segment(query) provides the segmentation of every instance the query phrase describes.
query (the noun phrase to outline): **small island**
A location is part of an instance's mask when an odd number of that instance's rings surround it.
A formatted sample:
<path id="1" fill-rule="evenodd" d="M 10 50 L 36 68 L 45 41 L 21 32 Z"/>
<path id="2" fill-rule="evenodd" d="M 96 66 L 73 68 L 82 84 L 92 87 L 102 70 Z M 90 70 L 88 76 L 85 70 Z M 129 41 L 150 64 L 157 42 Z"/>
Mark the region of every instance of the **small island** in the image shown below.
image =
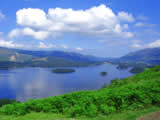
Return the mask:
<path id="1" fill-rule="evenodd" d="M 102 72 L 100 73 L 102 76 L 106 76 L 107 74 L 107 72 Z"/>
<path id="2" fill-rule="evenodd" d="M 119 65 L 118 63 L 117 69 L 124 70 L 129 68 L 129 65 L 125 63 L 120 63 Z"/>
<path id="3" fill-rule="evenodd" d="M 137 66 L 135 66 L 129 71 L 134 74 L 140 73 L 145 71 L 145 67 Z"/>
<path id="4" fill-rule="evenodd" d="M 51 71 L 54 73 L 62 73 L 60 74 L 68 73 L 72 73 L 76 71 L 73 69 L 55 69 Z"/>

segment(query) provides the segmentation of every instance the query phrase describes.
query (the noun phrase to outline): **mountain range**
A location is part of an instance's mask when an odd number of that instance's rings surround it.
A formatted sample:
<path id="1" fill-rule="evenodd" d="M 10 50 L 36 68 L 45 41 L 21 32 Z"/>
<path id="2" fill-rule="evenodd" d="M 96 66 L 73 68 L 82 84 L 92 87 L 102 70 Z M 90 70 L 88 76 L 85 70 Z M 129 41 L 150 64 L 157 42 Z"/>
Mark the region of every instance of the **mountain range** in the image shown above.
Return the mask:
<path id="1" fill-rule="evenodd" d="M 56 51 L 35 51 L 23 50 L 6 48 L 0 47 L 0 67 L 17 66 L 15 67 L 23 66 L 40 67 L 62 67 L 75 66 L 77 67 L 82 66 L 86 66 L 94 64 L 99 64 L 102 60 L 103 62 L 103 58 L 93 57 L 95 56 L 84 55 L 77 53 L 72 52 Z"/>
<path id="2" fill-rule="evenodd" d="M 0 67 L 2 68 L 7 66 L 8 67 L 16 66 L 20 67 L 24 66 L 39 67 L 70 67 L 75 66 L 73 67 L 86 66 L 96 64 L 100 64 L 104 62 L 110 62 L 116 64 L 135 64 L 156 65 L 160 65 L 160 48 L 149 48 L 130 53 L 126 55 L 119 58 L 102 58 L 88 55 L 84 55 L 79 53 L 70 52 L 58 51 L 35 51 L 27 50 L 13 49 L 0 47 Z"/>

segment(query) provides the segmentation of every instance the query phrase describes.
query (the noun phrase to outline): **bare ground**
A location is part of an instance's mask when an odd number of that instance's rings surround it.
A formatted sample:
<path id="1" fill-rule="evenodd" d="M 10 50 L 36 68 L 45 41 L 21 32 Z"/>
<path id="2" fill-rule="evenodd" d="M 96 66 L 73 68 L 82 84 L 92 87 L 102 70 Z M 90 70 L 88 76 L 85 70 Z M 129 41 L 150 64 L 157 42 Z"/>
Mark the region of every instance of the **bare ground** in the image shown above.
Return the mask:
<path id="1" fill-rule="evenodd" d="M 160 120 L 160 111 L 157 112 L 154 112 L 148 115 L 144 116 L 141 117 L 136 120 Z"/>

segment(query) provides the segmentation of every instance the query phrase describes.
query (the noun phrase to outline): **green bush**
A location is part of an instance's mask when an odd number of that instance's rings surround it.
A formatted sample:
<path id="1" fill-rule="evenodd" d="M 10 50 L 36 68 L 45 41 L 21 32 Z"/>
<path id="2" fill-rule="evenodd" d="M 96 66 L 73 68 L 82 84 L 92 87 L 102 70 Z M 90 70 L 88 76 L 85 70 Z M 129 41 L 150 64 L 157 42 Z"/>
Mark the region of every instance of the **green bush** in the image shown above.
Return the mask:
<path id="1" fill-rule="evenodd" d="M 104 113 L 102 114 L 107 115 L 116 111 L 115 107 L 111 106 L 108 106 L 104 104 L 102 104 L 100 108 L 101 113 Z"/>
<path id="2" fill-rule="evenodd" d="M 97 116 L 97 106 L 93 104 L 90 104 L 87 109 L 87 111 L 85 115 L 91 117 L 93 117 Z"/>
<path id="3" fill-rule="evenodd" d="M 111 84 L 117 84 L 119 80 L 120 79 L 116 78 L 112 80 L 111 79 Z"/>
<path id="4" fill-rule="evenodd" d="M 25 115 L 25 114 L 30 112 L 28 111 L 27 110 L 25 104 L 21 103 L 23 104 L 18 104 L 6 105 L 1 108 L 4 108 L 0 110 L 1 113 L 4 113 L 8 115 L 14 114 L 15 115 Z"/>
<path id="5" fill-rule="evenodd" d="M 76 105 L 74 106 L 73 106 L 70 113 L 71 117 L 76 117 L 77 116 L 84 115 L 85 112 L 86 114 L 86 110 L 84 105 L 79 106 L 81 105 Z"/>
<path id="6" fill-rule="evenodd" d="M 11 100 L 7 98 L 5 99 L 0 99 L 0 107 L 4 106 L 3 105 L 15 103 L 16 101 L 15 100 Z"/>

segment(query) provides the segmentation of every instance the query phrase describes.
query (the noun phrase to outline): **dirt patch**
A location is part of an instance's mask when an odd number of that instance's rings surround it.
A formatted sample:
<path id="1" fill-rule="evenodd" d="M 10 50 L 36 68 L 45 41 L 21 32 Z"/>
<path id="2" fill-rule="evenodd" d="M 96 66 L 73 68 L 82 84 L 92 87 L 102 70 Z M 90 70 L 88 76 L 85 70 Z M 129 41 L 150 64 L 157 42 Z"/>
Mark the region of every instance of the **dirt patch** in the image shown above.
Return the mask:
<path id="1" fill-rule="evenodd" d="M 148 115 L 144 116 L 141 117 L 136 120 L 160 120 L 160 111 L 158 112 L 154 112 Z"/>

